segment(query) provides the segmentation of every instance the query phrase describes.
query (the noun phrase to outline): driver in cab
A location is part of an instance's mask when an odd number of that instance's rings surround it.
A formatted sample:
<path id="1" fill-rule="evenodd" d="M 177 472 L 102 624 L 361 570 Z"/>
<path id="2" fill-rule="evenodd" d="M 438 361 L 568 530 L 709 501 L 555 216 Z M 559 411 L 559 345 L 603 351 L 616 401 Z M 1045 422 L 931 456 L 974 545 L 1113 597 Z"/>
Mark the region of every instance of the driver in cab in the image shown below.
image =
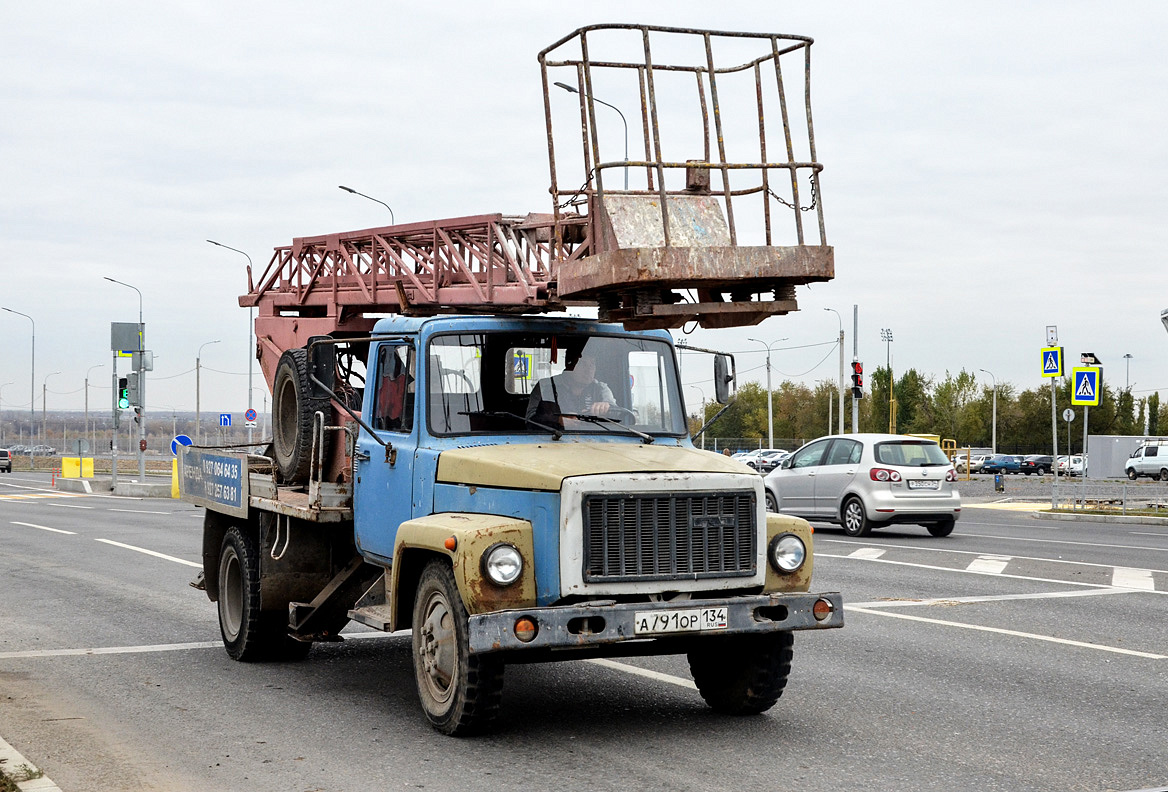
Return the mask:
<path id="1" fill-rule="evenodd" d="M 589 356 L 582 356 L 577 359 L 568 361 L 568 366 L 564 372 L 539 381 L 531 393 L 527 409 L 527 418 L 535 421 L 561 423 L 560 416 L 582 415 L 605 416 L 616 406 L 616 400 L 608 385 L 596 379 L 596 360 Z"/>

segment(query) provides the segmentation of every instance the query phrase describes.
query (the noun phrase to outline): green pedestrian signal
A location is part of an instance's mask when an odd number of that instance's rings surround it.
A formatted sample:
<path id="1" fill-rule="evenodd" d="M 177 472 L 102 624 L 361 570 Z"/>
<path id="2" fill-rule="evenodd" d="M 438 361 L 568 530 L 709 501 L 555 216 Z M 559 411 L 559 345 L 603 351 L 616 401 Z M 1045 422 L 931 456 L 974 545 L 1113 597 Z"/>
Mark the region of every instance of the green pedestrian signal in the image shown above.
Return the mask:
<path id="1" fill-rule="evenodd" d="M 118 379 L 118 392 L 117 405 L 118 409 L 128 409 L 130 405 L 128 378 L 123 377 Z"/>

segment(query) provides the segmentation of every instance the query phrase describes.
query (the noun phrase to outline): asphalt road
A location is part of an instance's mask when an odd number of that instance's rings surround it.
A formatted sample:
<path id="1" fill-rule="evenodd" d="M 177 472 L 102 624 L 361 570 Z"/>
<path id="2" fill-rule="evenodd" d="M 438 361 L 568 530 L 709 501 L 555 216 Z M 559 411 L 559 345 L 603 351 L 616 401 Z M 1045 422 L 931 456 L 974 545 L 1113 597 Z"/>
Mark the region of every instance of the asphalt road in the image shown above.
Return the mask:
<path id="1" fill-rule="evenodd" d="M 1168 697 L 1168 526 L 1045 521 L 1003 509 L 967 508 L 952 537 L 936 539 L 909 525 L 854 540 L 825 525 L 817 528 L 815 589 L 842 591 L 848 604 L 845 629 L 797 636 L 791 683 L 777 706 L 764 716 L 741 719 L 712 715 L 693 689 L 683 657 L 508 667 L 501 724 L 492 736 L 462 740 L 441 737 L 426 725 L 415 698 L 407 636 L 361 632 L 356 640 L 316 647 L 304 664 L 249 665 L 231 662 L 220 647 L 215 611 L 203 593 L 187 586 L 199 567 L 201 511 L 180 502 L 51 493 L 43 475 L 0 475 L 0 734 L 67 792 L 139 790 L 358 790 L 379 789 L 637 790 L 1134 790 L 1168 786 L 1165 707 Z"/>

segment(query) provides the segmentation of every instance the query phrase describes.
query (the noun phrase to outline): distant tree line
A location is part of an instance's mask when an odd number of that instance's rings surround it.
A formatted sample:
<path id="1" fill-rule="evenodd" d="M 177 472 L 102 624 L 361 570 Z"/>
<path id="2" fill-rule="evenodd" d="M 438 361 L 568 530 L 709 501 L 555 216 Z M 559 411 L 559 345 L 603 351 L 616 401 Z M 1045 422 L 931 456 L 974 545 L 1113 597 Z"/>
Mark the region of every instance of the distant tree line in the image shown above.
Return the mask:
<path id="1" fill-rule="evenodd" d="M 904 434 L 934 434 L 956 441 L 959 447 L 991 447 L 993 424 L 993 389 L 967 371 L 937 379 L 910 368 L 896 379 L 893 389 L 896 405 L 896 432 Z M 1010 453 L 1050 453 L 1052 429 L 1051 394 L 1049 380 L 1020 393 L 1013 384 L 999 381 L 997 392 L 997 444 L 999 451 Z M 828 432 L 829 401 L 836 399 L 838 383 L 825 380 L 810 386 L 785 380 L 772 391 L 773 437 L 811 440 Z M 1168 433 L 1168 403 L 1161 404 L 1158 393 L 1137 400 L 1129 390 L 1111 388 L 1105 381 L 1099 406 L 1089 408 L 1089 435 L 1143 435 L 1146 420 L 1149 434 Z M 766 438 L 768 433 L 766 388 L 753 382 L 739 387 L 736 402 L 707 430 L 708 438 Z M 889 369 L 881 366 L 869 375 L 865 396 L 858 405 L 861 431 L 886 432 L 889 427 Z M 1065 451 L 1068 427 L 1061 417 L 1065 408 L 1072 407 L 1076 415 L 1070 431 L 1072 453 L 1082 449 L 1084 407 L 1071 406 L 1071 378 L 1056 380 L 1056 414 L 1060 451 Z M 845 388 L 845 424 L 851 432 L 851 387 Z M 704 407 L 704 421 L 713 416 L 722 406 L 708 402 Z M 838 432 L 838 404 L 831 405 L 832 430 Z M 697 430 L 701 410 L 692 409 L 692 425 Z"/>

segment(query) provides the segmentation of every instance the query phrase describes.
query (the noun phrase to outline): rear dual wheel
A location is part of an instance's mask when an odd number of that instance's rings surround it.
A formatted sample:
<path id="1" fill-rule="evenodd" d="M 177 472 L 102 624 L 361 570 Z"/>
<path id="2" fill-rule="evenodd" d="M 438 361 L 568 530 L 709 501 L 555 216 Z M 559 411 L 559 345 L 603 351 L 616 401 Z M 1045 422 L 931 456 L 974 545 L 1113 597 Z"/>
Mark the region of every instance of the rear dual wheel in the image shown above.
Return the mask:
<path id="1" fill-rule="evenodd" d="M 252 535 L 236 526 L 232 526 L 224 537 L 220 552 L 218 613 L 222 639 L 228 655 L 235 660 L 245 662 L 280 661 L 296 661 L 304 659 L 311 648 L 311 643 L 298 641 L 288 636 L 288 621 L 286 611 L 260 611 L 261 589 L 258 549 Z"/>

